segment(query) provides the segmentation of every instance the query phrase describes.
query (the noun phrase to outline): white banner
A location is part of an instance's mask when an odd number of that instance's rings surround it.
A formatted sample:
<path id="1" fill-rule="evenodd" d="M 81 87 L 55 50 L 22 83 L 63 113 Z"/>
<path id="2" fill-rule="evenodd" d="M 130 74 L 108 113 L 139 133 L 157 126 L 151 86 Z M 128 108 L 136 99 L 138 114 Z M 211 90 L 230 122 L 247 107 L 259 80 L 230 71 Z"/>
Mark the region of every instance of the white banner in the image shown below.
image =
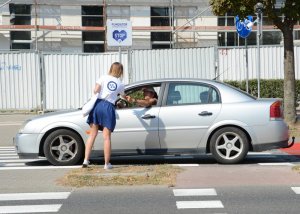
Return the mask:
<path id="1" fill-rule="evenodd" d="M 107 38 L 108 46 L 131 46 L 132 44 L 132 26 L 130 21 L 126 20 L 119 19 L 115 19 L 113 20 L 108 20 L 107 23 Z"/>

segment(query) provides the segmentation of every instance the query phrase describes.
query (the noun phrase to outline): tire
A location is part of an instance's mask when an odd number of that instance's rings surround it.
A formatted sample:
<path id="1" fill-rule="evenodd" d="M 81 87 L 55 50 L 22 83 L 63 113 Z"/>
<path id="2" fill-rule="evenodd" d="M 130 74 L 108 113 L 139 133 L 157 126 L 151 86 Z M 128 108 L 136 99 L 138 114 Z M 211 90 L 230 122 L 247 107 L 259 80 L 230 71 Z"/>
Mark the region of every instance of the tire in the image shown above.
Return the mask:
<path id="1" fill-rule="evenodd" d="M 65 129 L 60 129 L 55 131 L 54 131 L 50 134 L 48 136 L 45 141 L 43 148 L 45 156 L 50 163 L 57 166 L 68 166 L 77 164 L 80 160 L 82 160 L 84 153 L 84 145 L 83 141 L 79 135 L 73 131 Z"/>
<path id="2" fill-rule="evenodd" d="M 249 141 L 246 135 L 243 131 L 238 128 L 232 127 L 224 127 L 226 128 L 222 128 L 214 133 L 210 141 L 210 149 L 214 158 L 215 158 L 217 162 L 224 164 L 233 164 L 241 162 L 244 159 L 248 152 L 249 148 Z"/>

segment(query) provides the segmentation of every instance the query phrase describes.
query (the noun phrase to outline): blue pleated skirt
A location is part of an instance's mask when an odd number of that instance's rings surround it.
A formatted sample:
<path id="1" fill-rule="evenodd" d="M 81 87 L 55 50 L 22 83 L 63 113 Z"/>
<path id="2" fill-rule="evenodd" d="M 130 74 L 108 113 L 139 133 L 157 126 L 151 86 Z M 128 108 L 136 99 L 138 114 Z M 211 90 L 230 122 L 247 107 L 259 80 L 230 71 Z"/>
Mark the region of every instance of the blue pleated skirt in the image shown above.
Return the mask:
<path id="1" fill-rule="evenodd" d="M 89 125 L 94 124 L 99 125 L 99 130 L 101 130 L 102 131 L 104 127 L 108 128 L 111 132 L 113 132 L 115 128 L 116 124 L 116 120 L 115 107 L 113 104 L 108 101 L 99 99 L 98 98 L 92 110 L 89 114 L 88 119 L 87 117 L 87 122 Z"/>

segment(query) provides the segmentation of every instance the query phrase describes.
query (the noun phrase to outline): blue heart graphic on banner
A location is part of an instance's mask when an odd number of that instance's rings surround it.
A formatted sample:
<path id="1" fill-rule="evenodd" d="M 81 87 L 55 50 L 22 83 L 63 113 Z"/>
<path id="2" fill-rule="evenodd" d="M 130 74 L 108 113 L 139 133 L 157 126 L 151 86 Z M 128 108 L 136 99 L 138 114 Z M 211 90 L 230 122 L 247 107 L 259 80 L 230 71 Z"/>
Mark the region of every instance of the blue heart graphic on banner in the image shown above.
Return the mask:
<path id="1" fill-rule="evenodd" d="M 113 32 L 113 37 L 116 41 L 120 43 L 126 39 L 127 38 L 127 34 L 125 30 L 121 30 L 121 31 L 116 30 L 114 31 Z"/>

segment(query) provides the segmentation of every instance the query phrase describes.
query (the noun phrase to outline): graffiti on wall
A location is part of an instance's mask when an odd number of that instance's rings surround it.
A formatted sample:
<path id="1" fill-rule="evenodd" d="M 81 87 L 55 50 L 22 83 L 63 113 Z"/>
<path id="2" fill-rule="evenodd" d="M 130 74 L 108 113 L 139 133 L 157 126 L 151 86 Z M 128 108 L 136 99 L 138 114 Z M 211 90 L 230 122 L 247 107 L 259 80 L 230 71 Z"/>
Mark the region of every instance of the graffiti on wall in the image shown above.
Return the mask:
<path id="1" fill-rule="evenodd" d="M 18 64 L 11 64 L 1 61 L 0 62 L 0 71 L 20 71 L 22 70 L 22 66 Z"/>

